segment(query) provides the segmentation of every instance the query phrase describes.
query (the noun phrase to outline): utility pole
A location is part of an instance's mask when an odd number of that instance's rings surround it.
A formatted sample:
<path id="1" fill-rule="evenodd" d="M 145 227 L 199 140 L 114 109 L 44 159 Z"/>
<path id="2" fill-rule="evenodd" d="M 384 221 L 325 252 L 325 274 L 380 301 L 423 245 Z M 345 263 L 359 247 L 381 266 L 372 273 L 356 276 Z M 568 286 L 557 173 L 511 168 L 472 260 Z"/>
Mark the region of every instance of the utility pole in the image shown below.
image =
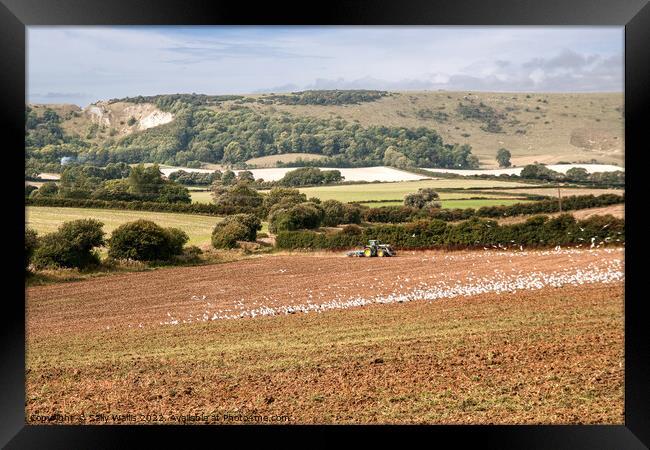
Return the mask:
<path id="1" fill-rule="evenodd" d="M 559 211 L 561 214 L 562 210 L 562 200 L 560 186 L 558 186 L 558 191 L 559 207 Z"/>

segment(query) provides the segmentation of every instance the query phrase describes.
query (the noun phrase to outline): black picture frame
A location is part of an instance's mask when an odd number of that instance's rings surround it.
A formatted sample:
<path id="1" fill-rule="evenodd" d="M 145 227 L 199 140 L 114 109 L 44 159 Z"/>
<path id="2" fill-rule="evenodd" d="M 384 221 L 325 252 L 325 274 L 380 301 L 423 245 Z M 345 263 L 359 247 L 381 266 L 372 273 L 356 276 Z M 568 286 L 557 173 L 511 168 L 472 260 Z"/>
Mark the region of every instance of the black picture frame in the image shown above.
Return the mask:
<path id="1" fill-rule="evenodd" d="M 5 154 L 11 168 L 24 164 L 23 154 L 17 150 L 24 147 L 25 65 L 26 25 L 153 25 L 172 24 L 195 25 L 244 24 L 385 25 L 614 25 L 625 27 L 625 102 L 626 192 L 628 206 L 641 200 L 642 157 L 646 125 L 644 112 L 650 102 L 648 80 L 650 73 L 650 7 L 647 0 L 560 0 L 425 1 L 419 0 L 326 2 L 308 7 L 306 3 L 293 4 L 229 2 L 130 0 L 0 0 L 0 37 L 3 67 L 0 71 L 0 116 Z M 436 433 L 435 442 L 450 438 L 456 446 L 472 442 L 491 448 L 647 448 L 650 444 L 650 364 L 650 341 L 644 327 L 643 293 L 634 287 L 640 275 L 644 228 L 640 208 L 628 207 L 626 211 L 625 354 L 625 424 L 620 426 L 428 426 L 423 431 Z M 19 170 L 7 169 L 12 202 L 5 201 L 6 216 L 4 241 L 12 246 L 5 255 L 7 280 L 3 286 L 15 288 L 5 294 L 3 304 L 4 322 L 0 328 L 3 340 L 0 376 L 2 411 L 0 426 L 0 445 L 10 448 L 95 448 L 132 446 L 136 437 L 151 439 L 184 439 L 218 431 L 221 440 L 226 431 L 222 427 L 166 426 L 135 427 L 129 426 L 41 426 L 25 424 L 25 315 L 23 269 L 11 256 L 21 257 L 20 240 L 12 237 L 24 235 L 25 211 Z M 313 439 L 340 427 L 293 427 L 291 431 L 305 434 L 297 439 Z M 369 427 L 359 430 L 370 438 L 381 436 L 395 427 Z M 274 433 L 279 427 L 252 427 L 258 433 Z M 229 427 L 227 431 L 243 431 L 238 427 Z"/>

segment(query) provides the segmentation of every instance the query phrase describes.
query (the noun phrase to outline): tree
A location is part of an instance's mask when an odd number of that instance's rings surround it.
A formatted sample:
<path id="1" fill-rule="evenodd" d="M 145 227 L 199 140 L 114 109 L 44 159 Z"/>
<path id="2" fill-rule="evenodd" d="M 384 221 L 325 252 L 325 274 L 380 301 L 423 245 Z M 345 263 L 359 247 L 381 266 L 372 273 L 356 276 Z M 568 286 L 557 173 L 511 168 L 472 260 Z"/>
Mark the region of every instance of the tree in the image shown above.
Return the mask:
<path id="1" fill-rule="evenodd" d="M 268 211 L 275 205 L 281 203 L 286 205 L 291 204 L 298 204 L 307 201 L 307 197 L 297 189 L 293 188 L 273 187 L 268 194 L 264 196 L 263 203 L 264 208 Z"/>
<path id="2" fill-rule="evenodd" d="M 240 183 L 254 183 L 255 179 L 253 174 L 251 171 L 243 170 L 245 171 L 240 171 L 237 176 L 237 182 Z"/>
<path id="3" fill-rule="evenodd" d="M 341 181 L 343 178 L 339 170 L 330 170 L 322 171 L 318 168 L 310 167 L 306 167 L 288 171 L 278 183 L 284 186 L 301 186 L 325 184 L 335 183 Z"/>
<path id="4" fill-rule="evenodd" d="M 335 200 L 325 200 L 321 205 L 324 212 L 324 217 L 322 225 L 326 226 L 333 227 L 343 222 L 345 213 L 345 206 L 342 202 Z"/>
<path id="5" fill-rule="evenodd" d="M 243 151 L 239 142 L 235 141 L 231 141 L 224 149 L 223 162 L 228 163 L 234 163 L 242 161 L 243 157 Z"/>
<path id="6" fill-rule="evenodd" d="M 589 180 L 589 174 L 586 169 L 577 167 L 573 167 L 566 172 L 566 178 L 570 181 L 579 182 L 583 182 Z"/>
<path id="7" fill-rule="evenodd" d="M 236 214 L 234 215 L 225 217 L 222 221 L 217 223 L 212 233 L 212 243 L 215 248 L 232 248 L 236 246 L 238 241 L 255 241 L 257 237 L 257 233 L 261 228 L 261 222 L 259 218 L 252 214 Z"/>
<path id="8" fill-rule="evenodd" d="M 413 162 L 407 158 L 404 154 L 396 150 L 394 146 L 389 146 L 386 150 L 384 154 L 383 161 L 384 165 L 404 169 L 408 168 L 413 167 Z"/>
<path id="9" fill-rule="evenodd" d="M 62 224 L 56 232 L 46 234 L 39 240 L 39 244 L 34 253 L 34 264 L 38 267 L 49 267 L 53 266 L 83 268 L 99 263 L 99 255 L 93 250 L 105 244 L 103 227 L 103 223 L 93 219 L 80 219 Z"/>
<path id="10" fill-rule="evenodd" d="M 525 166 L 520 173 L 520 177 L 524 178 L 546 180 L 550 181 L 562 179 L 563 175 L 560 173 L 547 168 L 544 164 L 530 164 Z"/>
<path id="11" fill-rule="evenodd" d="M 107 180 L 103 182 L 101 186 L 92 193 L 91 198 L 95 199 L 111 201 L 132 201 L 137 199 L 136 195 L 130 192 L 128 181 L 124 179 L 118 179 L 114 180 Z"/>
<path id="12" fill-rule="evenodd" d="M 441 204 L 439 200 L 439 194 L 431 188 L 421 188 L 415 193 L 411 193 L 407 194 L 404 198 L 404 206 L 411 207 L 419 209 L 428 208 L 440 208 Z"/>
<path id="13" fill-rule="evenodd" d="M 247 210 L 254 210 L 262 205 L 263 198 L 256 190 L 249 187 L 248 184 L 243 183 L 239 183 L 233 186 L 227 187 L 216 185 L 213 188 L 213 196 L 216 205 L 238 211 Z"/>
<path id="14" fill-rule="evenodd" d="M 139 196 L 150 199 L 157 196 L 164 183 L 158 164 L 155 164 L 149 167 L 145 167 L 143 163 L 131 168 L 128 178 L 129 191 Z"/>
<path id="15" fill-rule="evenodd" d="M 508 150 L 504 148 L 500 148 L 497 152 L 496 159 L 499 164 L 499 167 L 504 168 L 510 167 L 511 165 L 511 152 Z"/>
<path id="16" fill-rule="evenodd" d="M 149 220 L 140 219 L 136 221 L 123 224 L 116 228 L 108 241 L 109 251 L 109 257 L 117 259 L 129 259 L 143 261 L 164 261 L 182 253 L 183 245 L 190 240 L 188 235 L 181 230 L 174 228 L 164 228 Z"/>
<path id="17" fill-rule="evenodd" d="M 25 197 L 29 197 L 32 193 L 38 189 L 36 186 L 27 184 L 25 186 Z"/>
<path id="18" fill-rule="evenodd" d="M 278 207 L 274 208 L 269 215 L 269 230 L 275 233 L 281 231 L 291 231 L 301 229 L 311 229 L 318 228 L 321 224 L 324 218 L 324 211 L 320 206 L 311 202 L 306 202 L 287 207 Z"/>
<path id="19" fill-rule="evenodd" d="M 167 203 L 191 203 L 191 197 L 187 188 L 178 184 L 171 182 L 166 182 L 162 187 L 159 195 L 157 199 L 158 202 Z"/>
<path id="20" fill-rule="evenodd" d="M 234 184 L 236 180 L 236 175 L 233 171 L 229 170 L 226 170 L 221 176 L 220 180 L 222 185 L 227 186 Z"/>
<path id="21" fill-rule="evenodd" d="M 215 230 L 212 235 L 212 243 L 214 248 L 222 249 L 227 248 L 233 248 L 237 247 L 239 241 L 245 240 L 246 232 L 246 228 L 241 224 L 237 222 L 229 222 Z"/>
<path id="22" fill-rule="evenodd" d="M 30 195 L 33 197 L 53 197 L 57 195 L 59 191 L 58 185 L 54 182 L 47 182 L 42 185 L 35 191 Z"/>

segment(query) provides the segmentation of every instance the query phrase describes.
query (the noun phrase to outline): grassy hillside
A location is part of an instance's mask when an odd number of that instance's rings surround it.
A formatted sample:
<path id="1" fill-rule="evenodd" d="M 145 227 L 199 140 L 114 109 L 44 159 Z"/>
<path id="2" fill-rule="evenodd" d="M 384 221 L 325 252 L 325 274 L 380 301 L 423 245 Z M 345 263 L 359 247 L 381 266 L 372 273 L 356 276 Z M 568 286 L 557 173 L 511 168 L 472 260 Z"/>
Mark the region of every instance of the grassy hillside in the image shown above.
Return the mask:
<path id="1" fill-rule="evenodd" d="M 444 145 L 469 145 L 483 168 L 496 167 L 495 154 L 501 146 L 511 151 L 513 164 L 522 165 L 536 161 L 546 163 L 595 161 L 622 165 L 624 161 L 623 110 L 623 93 L 560 94 L 442 92 L 399 92 L 376 96 L 363 92 L 360 99 L 341 96 L 280 96 L 276 95 L 222 96 L 173 95 L 102 101 L 82 110 L 74 105 L 32 105 L 32 110 L 39 118 L 48 107 L 60 116 L 59 125 L 66 137 L 42 136 L 50 122 L 31 128 L 28 155 L 44 160 L 48 156 L 78 152 L 91 154 L 90 161 L 123 160 L 127 162 L 147 161 L 183 165 L 191 161 L 216 164 L 246 161 L 259 167 L 273 166 L 277 161 L 292 162 L 300 155 L 324 152 L 340 164 L 381 165 L 388 145 L 398 151 L 391 158 L 397 165 L 400 157 L 407 157 L 415 164 L 452 164 L 455 159 L 472 164 L 457 147 L 456 156 L 445 154 Z M 39 153 L 38 149 L 47 144 L 59 145 L 52 151 Z M 225 150 L 233 140 L 242 146 Z M 433 134 L 419 130 L 434 130 L 442 141 Z"/>
<path id="2" fill-rule="evenodd" d="M 272 155 L 250 159 L 246 161 L 246 164 L 252 167 L 263 168 L 270 168 L 277 167 L 277 162 L 288 163 L 300 160 L 309 161 L 324 159 L 322 155 L 303 153 L 289 153 L 291 154 Z"/>
<path id="3" fill-rule="evenodd" d="M 472 153 L 479 157 L 482 167 L 497 167 L 495 157 L 497 149 L 504 147 L 511 151 L 513 164 L 522 165 L 536 161 L 549 164 L 564 161 L 572 162 L 596 160 L 601 163 L 623 164 L 624 150 L 623 122 L 623 93 L 565 94 L 458 92 L 401 92 L 370 102 L 352 105 L 293 105 L 249 103 L 248 107 L 271 112 L 285 111 L 292 114 L 322 118 L 341 118 L 364 126 L 379 125 L 415 128 L 423 126 L 435 129 L 448 142 L 472 145 Z M 463 117 L 458 110 L 458 104 L 480 104 L 481 102 L 506 116 L 501 120 L 502 132 L 494 133 L 482 130 L 483 122 Z"/>

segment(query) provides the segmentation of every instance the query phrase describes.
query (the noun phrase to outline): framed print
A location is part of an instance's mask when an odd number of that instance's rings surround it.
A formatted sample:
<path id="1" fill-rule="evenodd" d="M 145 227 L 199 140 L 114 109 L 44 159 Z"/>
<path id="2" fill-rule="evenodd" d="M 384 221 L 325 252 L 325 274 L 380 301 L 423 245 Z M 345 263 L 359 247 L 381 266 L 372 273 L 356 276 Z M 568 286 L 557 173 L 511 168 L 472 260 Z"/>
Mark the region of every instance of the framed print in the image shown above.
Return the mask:
<path id="1" fill-rule="evenodd" d="M 11 195 L 7 242 L 17 248 L 22 235 L 24 263 L 6 283 L 18 291 L 6 299 L 2 444 L 11 447 L 120 446 L 142 432 L 148 438 L 243 431 L 328 433 L 341 427 L 381 435 L 399 425 L 466 443 L 476 440 L 493 447 L 642 448 L 648 445 L 648 338 L 643 332 L 642 287 L 634 288 L 644 230 L 639 204 L 647 95 L 649 7 L 645 1 L 552 3 L 501 0 L 493 2 L 349 2 L 324 5 L 316 12 L 286 6 L 157 2 L 2 1 L 3 121 L 10 165 L 25 168 L 21 194 Z"/>

